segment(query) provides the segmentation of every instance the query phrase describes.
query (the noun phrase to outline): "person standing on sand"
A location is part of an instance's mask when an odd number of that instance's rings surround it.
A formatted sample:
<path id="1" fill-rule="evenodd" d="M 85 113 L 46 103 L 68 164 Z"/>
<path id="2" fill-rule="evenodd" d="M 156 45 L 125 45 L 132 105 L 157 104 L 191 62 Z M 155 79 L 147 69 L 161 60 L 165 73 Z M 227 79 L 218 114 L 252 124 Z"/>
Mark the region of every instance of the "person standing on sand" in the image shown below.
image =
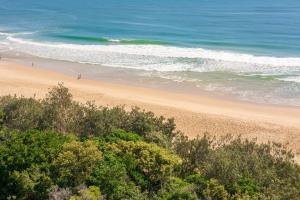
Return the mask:
<path id="1" fill-rule="evenodd" d="M 77 77 L 77 80 L 80 80 L 81 78 L 81 73 L 79 73 Z"/>

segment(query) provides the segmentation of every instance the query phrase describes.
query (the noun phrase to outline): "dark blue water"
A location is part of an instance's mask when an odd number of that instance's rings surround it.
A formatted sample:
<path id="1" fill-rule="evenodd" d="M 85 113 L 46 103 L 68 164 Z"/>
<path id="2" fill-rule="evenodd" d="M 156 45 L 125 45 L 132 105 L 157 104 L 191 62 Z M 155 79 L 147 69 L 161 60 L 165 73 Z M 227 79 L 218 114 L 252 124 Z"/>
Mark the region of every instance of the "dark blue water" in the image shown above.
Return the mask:
<path id="1" fill-rule="evenodd" d="M 114 67 L 123 67 L 153 72 L 157 76 L 179 81 L 194 81 L 199 88 L 215 91 L 221 90 L 240 97 L 246 99 L 250 96 L 263 96 L 263 102 L 270 102 L 273 98 L 277 99 L 276 103 L 300 104 L 300 0 L 254 0 L 250 1 L 230 0 L 159 0 L 84 0 L 0 0 L 0 47 L 41 57 L 74 62 L 99 64 Z M 257 93 L 257 86 L 264 88 Z"/>

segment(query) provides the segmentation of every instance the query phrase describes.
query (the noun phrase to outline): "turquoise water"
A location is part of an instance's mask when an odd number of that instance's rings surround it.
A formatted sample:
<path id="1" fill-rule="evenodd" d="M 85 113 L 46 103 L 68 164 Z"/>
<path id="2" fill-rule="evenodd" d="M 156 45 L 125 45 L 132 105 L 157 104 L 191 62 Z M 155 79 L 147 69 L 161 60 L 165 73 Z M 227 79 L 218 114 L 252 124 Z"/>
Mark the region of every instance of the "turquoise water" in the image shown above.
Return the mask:
<path id="1" fill-rule="evenodd" d="M 257 102 L 294 105 L 300 105 L 300 2 L 296 0 L 267 0 L 263 1 L 255 0 L 250 1 L 224 0 L 162 0 L 158 1 L 152 0 L 91 0 L 87 1 L 75 0 L 54 0 L 48 1 L 26 0 L 0 0 L 0 52 L 11 51 L 30 54 L 38 57 L 82 63 L 88 63 L 105 66 L 140 70 L 142 76 L 149 76 L 158 77 L 174 81 L 193 83 L 195 88 L 218 93 L 228 94 L 244 100 L 249 100 Z"/>

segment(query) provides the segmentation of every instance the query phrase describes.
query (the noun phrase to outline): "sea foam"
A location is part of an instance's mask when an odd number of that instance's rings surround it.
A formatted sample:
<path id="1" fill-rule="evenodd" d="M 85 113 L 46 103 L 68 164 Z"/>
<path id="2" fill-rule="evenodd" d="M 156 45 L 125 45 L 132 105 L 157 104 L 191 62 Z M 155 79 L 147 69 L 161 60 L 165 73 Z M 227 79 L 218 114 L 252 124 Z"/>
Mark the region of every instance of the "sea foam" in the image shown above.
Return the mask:
<path id="1" fill-rule="evenodd" d="M 122 45 L 118 44 L 102 45 L 88 45 L 64 43 L 55 43 L 26 40 L 9 35 L 6 39 L 11 47 L 18 51 L 41 57 L 53 59 L 84 63 L 99 64 L 117 67 L 122 67 L 146 70 L 167 71 L 191 71 L 200 72 L 223 71 L 243 72 L 264 73 L 287 75 L 293 72 L 299 73 L 300 69 L 300 57 L 281 57 L 261 56 L 232 52 L 211 50 L 200 48 L 189 48 L 160 45 Z"/>
<path id="2" fill-rule="evenodd" d="M 278 80 L 290 82 L 293 82 L 300 83 L 300 76 L 293 76 L 289 77 L 283 78 L 278 78 Z"/>

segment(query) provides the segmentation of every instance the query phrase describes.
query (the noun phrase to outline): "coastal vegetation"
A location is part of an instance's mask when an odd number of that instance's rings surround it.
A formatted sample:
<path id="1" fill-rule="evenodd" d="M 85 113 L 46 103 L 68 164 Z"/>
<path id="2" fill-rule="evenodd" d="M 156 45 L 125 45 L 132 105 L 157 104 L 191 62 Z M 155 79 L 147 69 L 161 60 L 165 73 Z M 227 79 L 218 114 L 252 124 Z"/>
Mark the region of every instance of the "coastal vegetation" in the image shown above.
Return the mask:
<path id="1" fill-rule="evenodd" d="M 29 98 L 13 96 L 5 96 L 0 98 L 0 199 L 11 199 L 90 200 L 106 199 L 111 200 L 127 199 L 188 200 L 202 199 L 207 200 L 243 200 L 254 199 L 297 200 L 300 196 L 300 166 L 294 162 L 294 154 L 279 143 L 260 144 L 255 140 L 250 140 L 228 136 L 221 138 L 212 137 L 207 134 L 191 139 L 176 129 L 176 125 L 173 119 L 167 119 L 161 116 L 157 117 L 154 113 L 145 111 L 135 107 L 129 110 L 124 107 L 108 107 L 98 106 L 91 101 L 84 104 L 74 101 L 71 94 L 67 88 L 60 84 L 50 91 L 44 99 Z"/>

